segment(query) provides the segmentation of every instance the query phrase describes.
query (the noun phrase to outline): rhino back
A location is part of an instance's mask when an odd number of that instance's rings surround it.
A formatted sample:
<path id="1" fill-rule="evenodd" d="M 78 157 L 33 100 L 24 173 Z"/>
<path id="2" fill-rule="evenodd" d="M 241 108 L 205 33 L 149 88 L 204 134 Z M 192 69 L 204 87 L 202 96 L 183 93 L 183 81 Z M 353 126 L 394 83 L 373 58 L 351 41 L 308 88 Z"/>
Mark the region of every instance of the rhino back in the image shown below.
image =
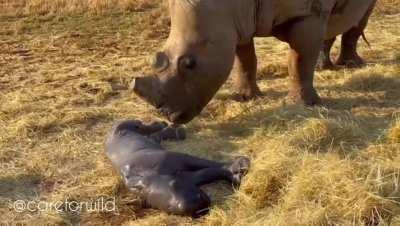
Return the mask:
<path id="1" fill-rule="evenodd" d="M 275 15 L 274 22 L 274 26 L 277 26 L 286 22 L 292 19 L 312 15 L 316 13 L 321 14 L 325 13 L 328 14 L 331 10 L 336 2 L 336 0 L 299 0 L 281 1 L 277 0 L 279 1 L 274 1 L 274 9 Z"/>
<path id="2" fill-rule="evenodd" d="M 316 14 L 327 17 L 335 4 L 337 0 L 292 0 L 288 1 L 280 0 L 256 0 L 257 4 L 258 11 L 256 14 L 257 25 L 256 36 L 270 36 L 273 29 L 291 20 L 298 18 L 314 15 Z"/>
<path id="3" fill-rule="evenodd" d="M 292 0 L 288 1 L 276 0 L 259 0 L 261 5 L 257 14 L 257 29 L 256 36 L 269 36 L 272 28 L 276 27 L 289 21 L 298 18 L 314 15 L 318 15 L 329 18 L 327 28 L 326 39 L 331 38 L 337 35 L 345 32 L 358 24 L 376 0 Z"/>
<path id="4" fill-rule="evenodd" d="M 328 24 L 327 30 L 326 39 L 329 39 L 334 37 L 347 31 L 353 27 L 357 26 L 360 22 L 369 9 L 372 7 L 375 0 L 338 0 L 336 5 L 331 14 Z"/>

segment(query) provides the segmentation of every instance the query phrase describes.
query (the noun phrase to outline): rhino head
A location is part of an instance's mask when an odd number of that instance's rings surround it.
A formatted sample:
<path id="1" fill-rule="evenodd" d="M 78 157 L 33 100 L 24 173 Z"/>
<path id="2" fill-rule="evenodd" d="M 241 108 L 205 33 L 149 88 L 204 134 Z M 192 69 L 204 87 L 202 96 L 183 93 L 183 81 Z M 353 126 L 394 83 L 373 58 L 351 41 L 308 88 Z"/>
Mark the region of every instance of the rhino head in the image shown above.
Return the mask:
<path id="1" fill-rule="evenodd" d="M 227 79 L 233 66 L 236 47 L 239 39 L 236 23 L 234 19 L 235 5 L 232 0 L 169 0 L 169 6 L 171 17 L 171 30 L 163 50 L 155 54 L 153 62 L 154 74 L 137 77 L 132 83 L 131 89 L 140 97 L 155 107 L 172 122 L 180 124 L 187 123 L 200 113 Z"/>

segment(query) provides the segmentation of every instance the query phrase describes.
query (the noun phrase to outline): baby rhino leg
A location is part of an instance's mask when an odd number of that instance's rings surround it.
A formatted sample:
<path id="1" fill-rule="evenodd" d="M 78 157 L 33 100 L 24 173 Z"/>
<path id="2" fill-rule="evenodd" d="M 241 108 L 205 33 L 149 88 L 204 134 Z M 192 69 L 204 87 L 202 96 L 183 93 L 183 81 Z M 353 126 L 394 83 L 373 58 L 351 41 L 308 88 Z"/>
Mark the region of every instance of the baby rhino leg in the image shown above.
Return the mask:
<path id="1" fill-rule="evenodd" d="M 150 135 L 151 138 L 159 142 L 160 142 L 164 140 L 182 140 L 186 139 L 186 132 L 183 127 L 169 126 L 167 127 L 166 127 L 161 130 Z"/>
<path id="2" fill-rule="evenodd" d="M 168 127 L 168 124 L 166 122 L 160 121 L 153 121 L 155 122 L 147 123 L 143 124 L 142 129 L 142 134 L 146 135 L 150 135 L 160 131 Z"/>
<path id="3" fill-rule="evenodd" d="M 196 184 L 201 185 L 208 184 L 216 181 L 223 180 L 227 181 L 231 183 L 235 186 L 239 186 L 242 178 L 248 171 L 250 167 L 250 160 L 245 157 L 237 157 L 233 162 L 229 163 L 222 163 L 188 156 L 188 158 L 185 158 L 185 164 L 187 167 L 187 169 L 192 171 L 190 177 L 194 179 Z"/>
<path id="4" fill-rule="evenodd" d="M 205 168 L 200 170 L 192 172 L 186 172 L 185 176 L 189 179 L 187 180 L 193 180 L 193 182 L 196 186 L 200 186 L 212 183 L 218 181 L 223 180 L 233 184 L 234 183 L 232 173 L 228 170 L 224 168 Z"/>
<path id="5" fill-rule="evenodd" d="M 112 131 L 115 133 L 123 131 L 129 131 L 137 133 L 146 136 L 157 132 L 163 130 L 166 126 L 167 128 L 168 124 L 164 122 L 160 122 L 144 123 L 142 121 L 138 120 L 124 120 L 126 121 L 122 121 L 115 124 Z"/>

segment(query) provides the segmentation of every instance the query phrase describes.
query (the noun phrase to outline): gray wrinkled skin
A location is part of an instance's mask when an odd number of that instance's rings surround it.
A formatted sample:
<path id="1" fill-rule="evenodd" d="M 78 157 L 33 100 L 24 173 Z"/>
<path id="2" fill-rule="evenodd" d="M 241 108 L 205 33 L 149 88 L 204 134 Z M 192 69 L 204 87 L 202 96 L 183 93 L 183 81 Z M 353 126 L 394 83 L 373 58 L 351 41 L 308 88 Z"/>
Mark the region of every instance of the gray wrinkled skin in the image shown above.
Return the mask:
<path id="1" fill-rule="evenodd" d="M 172 122 L 180 124 L 189 122 L 200 113 L 227 79 L 231 72 L 236 76 L 236 88 L 239 96 L 246 100 L 262 95 L 256 83 L 257 59 L 255 53 L 253 37 L 275 37 L 290 45 L 288 66 L 291 79 L 288 99 L 308 105 L 320 104 L 321 100 L 313 85 L 314 72 L 320 52 L 324 45 L 324 40 L 330 41 L 339 34 L 344 34 L 342 49 L 343 57 L 338 63 L 345 64 L 350 61 L 361 62 L 356 52 L 357 41 L 366 25 L 370 14 L 377 0 L 293 0 L 289 1 L 273 0 L 169 0 L 169 6 L 171 17 L 171 28 L 169 36 L 163 49 L 156 54 L 153 62 L 154 74 L 136 78 L 131 87 L 134 92 L 146 101 L 154 106 Z M 330 48 L 324 48 L 325 59 L 329 59 Z"/>
<path id="2" fill-rule="evenodd" d="M 198 158 L 192 156 L 174 152 L 166 151 L 159 142 L 163 140 L 180 140 L 185 139 L 185 131 L 181 128 L 167 127 L 166 123 L 159 123 L 145 124 L 136 120 L 130 120 L 117 123 L 113 128 L 107 137 L 105 146 L 106 154 L 111 161 L 113 165 L 120 173 L 126 186 L 132 191 L 139 192 L 149 207 L 159 209 L 169 213 L 198 217 L 207 213 L 210 205 L 210 198 L 198 187 L 220 180 L 224 180 L 236 186 L 240 184 L 241 179 L 247 171 L 250 165 L 249 159 L 242 157 L 237 158 L 230 164 L 216 162 Z"/>

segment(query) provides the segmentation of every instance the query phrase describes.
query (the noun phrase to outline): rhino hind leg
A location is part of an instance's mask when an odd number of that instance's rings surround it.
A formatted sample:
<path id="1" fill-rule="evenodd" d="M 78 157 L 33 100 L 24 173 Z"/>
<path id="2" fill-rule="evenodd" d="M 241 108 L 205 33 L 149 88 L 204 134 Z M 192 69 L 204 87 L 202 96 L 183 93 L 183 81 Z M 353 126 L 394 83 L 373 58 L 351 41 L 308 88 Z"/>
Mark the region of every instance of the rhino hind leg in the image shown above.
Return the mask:
<path id="1" fill-rule="evenodd" d="M 246 44 L 238 46 L 236 52 L 235 61 L 233 71 L 235 78 L 235 87 L 237 91 L 237 95 L 239 100 L 244 101 L 250 100 L 258 97 L 262 95 L 262 94 L 256 82 L 257 63 L 257 59 L 253 40 Z"/>
<path id="2" fill-rule="evenodd" d="M 331 60 L 330 53 L 331 53 L 331 49 L 336 39 L 337 38 L 331 38 L 333 39 L 325 40 L 324 42 L 322 50 L 321 50 L 317 65 L 317 68 L 321 70 L 333 70 L 336 68 Z"/>
<path id="3" fill-rule="evenodd" d="M 365 61 L 361 58 L 357 52 L 357 44 L 359 39 L 362 34 L 362 30 L 358 27 L 355 27 L 343 34 L 342 38 L 341 51 L 340 55 L 336 63 L 338 65 L 340 65 L 352 68 L 355 67 L 355 68 L 364 66 L 365 65 Z"/>
<path id="4" fill-rule="evenodd" d="M 325 22 L 323 18 L 313 16 L 315 17 L 309 17 L 295 22 L 289 26 L 286 39 L 290 46 L 289 60 L 288 65 L 289 72 L 291 79 L 290 83 L 291 85 L 288 97 L 290 102 L 301 103 L 307 105 L 316 105 L 321 103 L 321 99 L 314 88 L 313 84 L 314 72 L 322 45 L 323 45 L 324 27 Z M 313 28 L 313 32 L 309 32 L 310 28 Z"/>
<path id="5" fill-rule="evenodd" d="M 376 2 L 376 0 L 371 6 L 362 19 L 358 25 L 358 26 L 352 28 L 346 32 L 342 35 L 341 52 L 336 64 L 348 67 L 361 67 L 365 65 L 365 61 L 361 58 L 357 52 L 357 45 L 358 41 L 363 34 L 364 30 L 368 23 L 369 18 L 372 12 Z"/>

